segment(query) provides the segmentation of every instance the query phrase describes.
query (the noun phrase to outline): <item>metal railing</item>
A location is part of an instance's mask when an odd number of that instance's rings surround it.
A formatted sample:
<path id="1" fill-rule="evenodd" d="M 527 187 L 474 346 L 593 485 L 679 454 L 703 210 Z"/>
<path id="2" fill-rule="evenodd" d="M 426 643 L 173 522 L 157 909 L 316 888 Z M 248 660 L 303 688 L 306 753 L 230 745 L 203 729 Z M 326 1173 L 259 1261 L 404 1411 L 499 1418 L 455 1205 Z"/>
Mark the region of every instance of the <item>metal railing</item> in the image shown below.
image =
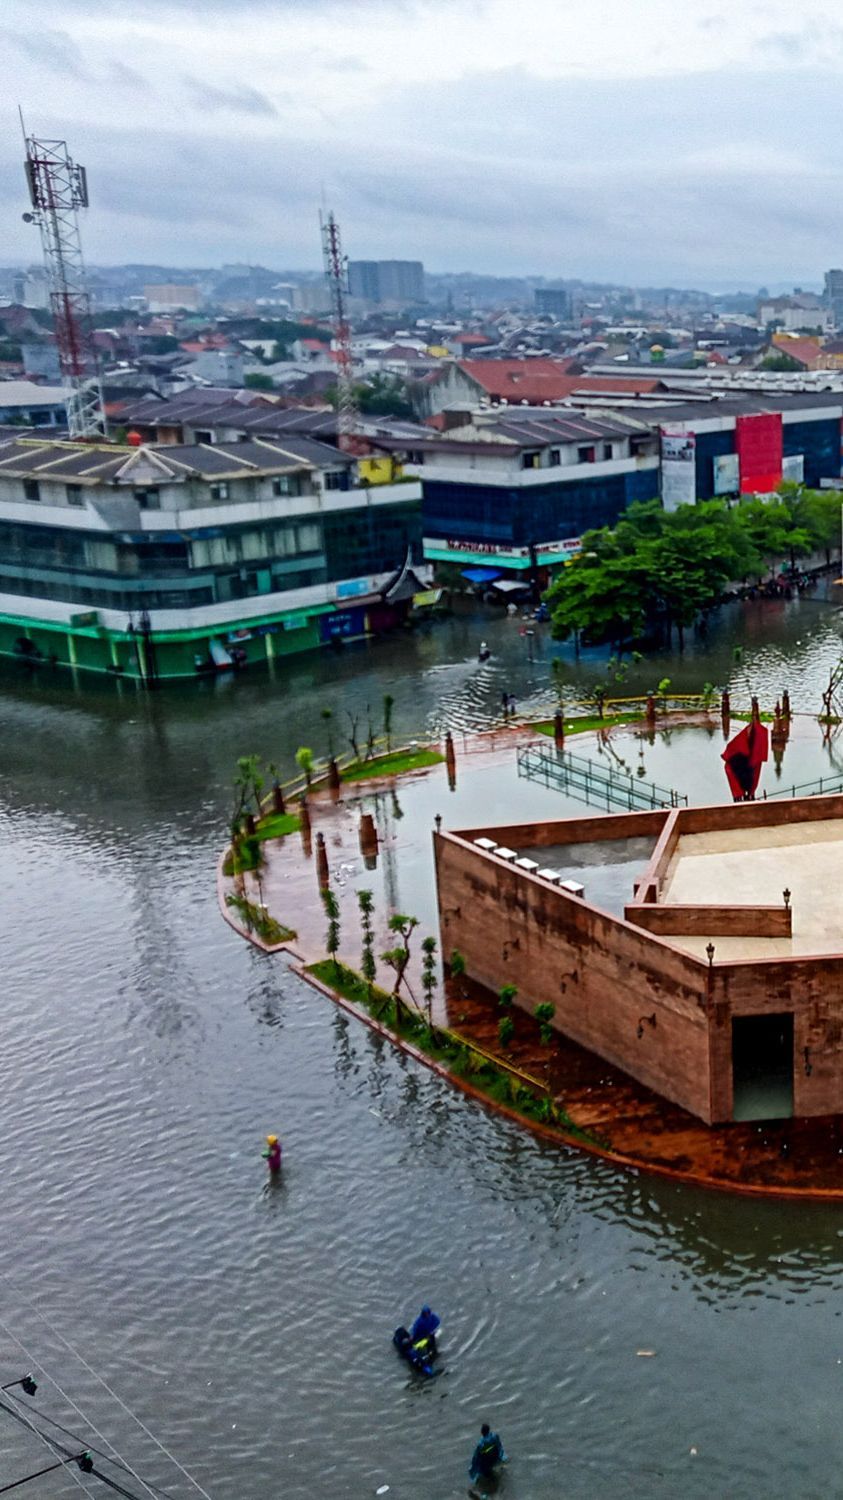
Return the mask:
<path id="1" fill-rule="evenodd" d="M 821 777 L 814 781 L 768 792 L 765 789 L 762 793 L 762 800 L 770 800 L 784 797 L 791 798 L 838 794 L 843 793 L 843 773 L 832 776 Z"/>
<path id="2" fill-rule="evenodd" d="M 567 752 L 561 752 L 550 746 L 530 745 L 519 748 L 517 752 L 518 775 L 564 792 L 586 804 L 634 810 L 688 806 L 688 796 L 635 777 L 628 773 Z"/>

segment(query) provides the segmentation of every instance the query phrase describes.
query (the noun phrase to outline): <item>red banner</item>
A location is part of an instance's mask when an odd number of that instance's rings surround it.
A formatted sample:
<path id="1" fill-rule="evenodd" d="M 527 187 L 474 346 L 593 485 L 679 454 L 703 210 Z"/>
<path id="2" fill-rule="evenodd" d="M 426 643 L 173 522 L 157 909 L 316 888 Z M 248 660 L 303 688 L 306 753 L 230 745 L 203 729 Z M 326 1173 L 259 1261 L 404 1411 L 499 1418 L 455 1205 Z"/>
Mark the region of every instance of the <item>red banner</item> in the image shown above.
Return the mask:
<path id="1" fill-rule="evenodd" d="M 739 460 L 739 482 L 741 494 L 768 493 L 776 489 L 781 482 L 783 446 L 782 435 L 782 418 L 780 412 L 736 417 L 736 448 Z"/>

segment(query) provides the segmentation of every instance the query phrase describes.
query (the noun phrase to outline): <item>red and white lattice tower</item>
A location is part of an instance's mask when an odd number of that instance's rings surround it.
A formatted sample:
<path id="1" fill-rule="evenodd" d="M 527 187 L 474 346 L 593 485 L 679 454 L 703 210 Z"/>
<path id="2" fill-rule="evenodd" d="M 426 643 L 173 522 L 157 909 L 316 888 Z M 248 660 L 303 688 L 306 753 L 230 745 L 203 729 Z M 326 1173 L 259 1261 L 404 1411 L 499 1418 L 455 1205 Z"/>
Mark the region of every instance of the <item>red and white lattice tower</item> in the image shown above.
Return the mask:
<path id="1" fill-rule="evenodd" d="M 23 217 L 39 226 L 60 368 L 68 392 L 66 404 L 70 438 L 88 440 L 106 437 L 106 424 L 96 349 L 94 344 L 79 227 L 78 211 L 88 206 L 86 170 L 72 161 L 65 141 L 25 138 L 27 155 L 25 168 L 32 210 Z"/>
<path id="2" fill-rule="evenodd" d="M 357 404 L 354 387 L 350 329 L 346 306 L 347 284 L 347 263 L 342 251 L 339 226 L 332 211 L 325 216 L 320 213 L 324 269 L 330 295 L 337 373 L 338 445 L 342 451 L 353 455 L 361 452 Z"/>

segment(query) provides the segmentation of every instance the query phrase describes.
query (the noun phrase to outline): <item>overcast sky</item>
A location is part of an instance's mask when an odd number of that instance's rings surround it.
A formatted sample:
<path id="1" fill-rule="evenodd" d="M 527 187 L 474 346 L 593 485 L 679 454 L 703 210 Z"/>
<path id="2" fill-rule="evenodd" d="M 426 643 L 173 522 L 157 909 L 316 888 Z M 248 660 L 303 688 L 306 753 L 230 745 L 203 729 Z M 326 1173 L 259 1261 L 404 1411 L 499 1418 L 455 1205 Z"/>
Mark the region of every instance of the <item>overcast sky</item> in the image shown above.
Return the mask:
<path id="1" fill-rule="evenodd" d="M 201 264 L 248 260 L 279 268 L 319 264 L 318 211 L 322 197 L 337 213 L 351 258 L 420 257 L 429 269 L 574 276 L 625 282 L 707 286 L 818 282 L 827 266 L 843 264 L 843 20 L 842 0 L 495 0 L 121 0 L 1 0 L 0 211 L 0 260 L 37 259 L 37 232 L 20 221 L 25 202 L 17 100 L 32 134 L 67 137 L 72 154 L 88 167 L 92 204 L 83 229 L 88 261 Z"/>

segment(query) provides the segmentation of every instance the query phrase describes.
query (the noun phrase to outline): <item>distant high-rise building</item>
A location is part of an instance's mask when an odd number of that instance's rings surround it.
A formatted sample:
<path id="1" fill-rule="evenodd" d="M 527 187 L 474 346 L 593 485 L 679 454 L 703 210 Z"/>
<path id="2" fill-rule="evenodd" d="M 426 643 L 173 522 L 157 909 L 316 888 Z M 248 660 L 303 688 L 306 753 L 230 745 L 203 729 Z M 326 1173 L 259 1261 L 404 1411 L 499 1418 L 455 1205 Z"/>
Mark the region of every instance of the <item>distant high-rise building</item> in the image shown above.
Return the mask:
<path id="1" fill-rule="evenodd" d="M 379 263 L 374 261 L 348 261 L 348 275 L 349 293 L 351 297 L 372 302 L 380 302 Z"/>
<path id="2" fill-rule="evenodd" d="M 350 261 L 348 265 L 349 292 L 352 297 L 375 303 L 419 303 L 425 301 L 424 267 L 421 261 Z"/>
<path id="3" fill-rule="evenodd" d="M 825 300 L 831 314 L 834 326 L 837 330 L 843 328 L 843 269 L 830 269 L 825 274 Z"/>
<path id="4" fill-rule="evenodd" d="M 563 322 L 569 320 L 571 315 L 571 299 L 570 294 L 566 289 L 535 288 L 534 293 L 534 303 L 536 312 L 543 315 L 549 315 Z"/>

